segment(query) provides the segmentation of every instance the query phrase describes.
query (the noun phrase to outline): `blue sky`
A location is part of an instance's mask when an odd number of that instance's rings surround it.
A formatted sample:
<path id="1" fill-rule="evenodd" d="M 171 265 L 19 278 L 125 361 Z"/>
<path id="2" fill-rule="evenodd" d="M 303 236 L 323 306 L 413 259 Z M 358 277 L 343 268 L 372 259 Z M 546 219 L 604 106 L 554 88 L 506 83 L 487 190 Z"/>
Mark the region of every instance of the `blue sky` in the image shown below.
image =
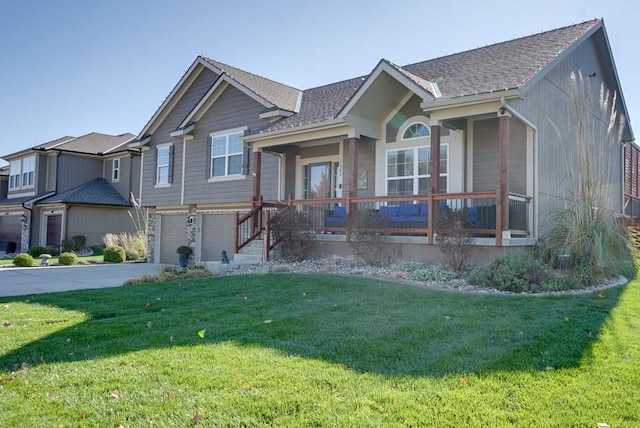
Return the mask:
<path id="1" fill-rule="evenodd" d="M 382 57 L 402 65 L 487 45 L 599 17 L 604 19 L 632 125 L 640 133 L 640 48 L 639 3 L 630 0 L 530 1 L 501 2 L 408 0 L 327 0 L 311 2 L 282 0 L 263 1 L 167 0 L 1 0 L 0 5 L 0 127 L 0 156 L 66 135 L 78 136 L 93 131 L 114 134 L 139 132 L 197 55 L 201 54 L 302 89 L 367 74 Z"/>

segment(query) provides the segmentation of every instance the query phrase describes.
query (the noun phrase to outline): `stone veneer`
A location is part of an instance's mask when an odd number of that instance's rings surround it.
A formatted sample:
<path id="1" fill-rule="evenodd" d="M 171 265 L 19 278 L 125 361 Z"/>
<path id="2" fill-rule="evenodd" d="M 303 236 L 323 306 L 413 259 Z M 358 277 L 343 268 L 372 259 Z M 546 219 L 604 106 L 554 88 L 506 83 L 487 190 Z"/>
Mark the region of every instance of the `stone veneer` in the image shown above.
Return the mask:
<path id="1" fill-rule="evenodd" d="M 187 219 L 186 232 L 186 245 L 190 247 L 193 251 L 194 258 L 196 254 L 196 242 L 197 218 L 196 205 L 189 205 L 189 210 Z"/>
<path id="2" fill-rule="evenodd" d="M 155 208 L 149 207 L 147 210 L 147 262 L 151 263 L 155 262 L 154 258 L 156 235 L 156 216 L 157 216 Z"/>

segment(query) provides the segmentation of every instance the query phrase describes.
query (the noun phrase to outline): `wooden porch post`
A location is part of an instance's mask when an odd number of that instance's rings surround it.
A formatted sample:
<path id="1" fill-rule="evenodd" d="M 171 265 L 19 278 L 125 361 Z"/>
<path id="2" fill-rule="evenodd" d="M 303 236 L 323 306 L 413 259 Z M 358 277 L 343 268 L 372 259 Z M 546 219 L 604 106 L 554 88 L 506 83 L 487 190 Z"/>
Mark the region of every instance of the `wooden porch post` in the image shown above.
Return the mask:
<path id="1" fill-rule="evenodd" d="M 253 152 L 254 156 L 254 160 L 253 175 L 254 173 L 253 182 L 253 206 L 255 207 L 259 200 L 261 193 L 261 152 L 258 151 Z"/>
<path id="2" fill-rule="evenodd" d="M 349 138 L 349 164 L 350 168 L 349 185 L 349 191 L 351 197 L 357 197 L 357 186 L 358 150 L 357 145 L 360 139 L 356 138 Z"/>
<path id="3" fill-rule="evenodd" d="M 433 124 L 430 126 L 431 130 L 431 140 L 430 142 L 431 146 L 430 150 L 431 156 L 431 165 L 430 184 L 431 182 L 430 191 L 431 193 L 435 194 L 439 193 L 440 185 L 439 186 L 440 164 L 440 157 L 441 135 L 441 126 L 438 121 L 438 124 Z"/>
<path id="4" fill-rule="evenodd" d="M 498 111 L 499 117 L 499 143 L 500 165 L 500 177 L 499 182 L 500 188 L 501 224 L 497 225 L 498 228 L 497 233 L 503 234 L 501 232 L 509 229 L 509 170 L 508 166 L 510 133 L 510 119 L 511 115 L 503 107 Z"/>

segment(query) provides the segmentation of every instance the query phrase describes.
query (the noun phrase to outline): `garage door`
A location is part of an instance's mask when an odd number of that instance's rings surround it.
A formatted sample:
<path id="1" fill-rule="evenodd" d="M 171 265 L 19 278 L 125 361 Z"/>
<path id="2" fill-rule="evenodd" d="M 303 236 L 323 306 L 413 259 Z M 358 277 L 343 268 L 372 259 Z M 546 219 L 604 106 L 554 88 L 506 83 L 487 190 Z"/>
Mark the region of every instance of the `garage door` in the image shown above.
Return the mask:
<path id="1" fill-rule="evenodd" d="M 20 216 L 16 215 L 2 215 L 0 218 L 0 251 L 5 251 L 7 241 L 12 241 L 17 243 L 17 250 L 20 251 L 21 233 L 21 220 Z"/>
<path id="2" fill-rule="evenodd" d="M 180 246 L 186 244 L 186 230 L 187 214 L 181 214 L 179 215 L 163 215 L 159 216 L 160 222 L 160 235 L 159 239 L 160 243 L 160 252 L 159 263 L 168 264 L 178 265 L 178 256 L 175 250 Z"/>
<path id="3" fill-rule="evenodd" d="M 202 261 L 221 261 L 221 251 L 226 249 L 229 259 L 232 259 L 234 246 L 234 213 L 226 213 L 224 214 L 206 214 L 202 216 L 202 240 L 201 247 L 202 251 L 201 256 Z"/>

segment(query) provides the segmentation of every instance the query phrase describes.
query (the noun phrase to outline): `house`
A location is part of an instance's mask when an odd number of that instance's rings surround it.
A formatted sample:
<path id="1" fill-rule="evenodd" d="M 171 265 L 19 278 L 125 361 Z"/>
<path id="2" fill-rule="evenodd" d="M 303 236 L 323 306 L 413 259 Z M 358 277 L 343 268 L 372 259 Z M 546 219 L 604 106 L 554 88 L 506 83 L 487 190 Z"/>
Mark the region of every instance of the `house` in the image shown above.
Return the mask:
<path id="1" fill-rule="evenodd" d="M 583 84 L 594 91 L 594 112 L 600 84 L 610 91 L 608 98 L 625 120 L 616 128 L 622 140 L 610 146 L 598 141 L 614 164 L 607 178 L 611 189 L 610 209 L 624 216 L 632 196 L 624 191 L 622 170 L 626 147 L 636 147 L 603 20 L 598 19 L 402 67 L 383 58 L 367 75 L 302 91 L 199 55 L 130 146 L 143 152 L 142 204 L 148 207 L 148 251 L 151 261 L 175 264 L 175 248 L 181 244 L 193 246 L 197 261 L 219 261 L 221 250 L 237 253 L 254 240 L 265 237 L 263 254 L 268 257 L 271 247 L 266 230 L 269 215 L 287 205 L 294 205 L 312 219 L 320 252 L 324 254 L 348 253 L 349 232 L 340 217 L 366 209 L 389 217 L 390 244 L 401 257 L 436 258 L 433 222 L 441 209 L 467 210 L 473 223 L 480 255 L 500 253 L 506 247 L 518 248 L 536 243 L 548 212 L 564 203 L 568 190 L 568 176 L 562 153 L 575 137 L 575 119 L 571 114 L 571 74 L 583 76 Z"/>
<path id="2" fill-rule="evenodd" d="M 91 133 L 78 137 L 66 136 L 1 157 L 9 163 L 4 174 L 0 175 L 0 251 L 4 251 L 8 241 L 16 242 L 16 252 L 25 252 L 34 245 L 61 247 L 62 241 L 76 235 L 85 235 L 88 245 L 100 244 L 105 233 L 136 232 L 128 211 L 132 209 L 131 197 L 139 198 L 140 168 L 140 153 L 127 147 L 136 137 L 128 133 L 115 136 L 97 133 Z"/>

